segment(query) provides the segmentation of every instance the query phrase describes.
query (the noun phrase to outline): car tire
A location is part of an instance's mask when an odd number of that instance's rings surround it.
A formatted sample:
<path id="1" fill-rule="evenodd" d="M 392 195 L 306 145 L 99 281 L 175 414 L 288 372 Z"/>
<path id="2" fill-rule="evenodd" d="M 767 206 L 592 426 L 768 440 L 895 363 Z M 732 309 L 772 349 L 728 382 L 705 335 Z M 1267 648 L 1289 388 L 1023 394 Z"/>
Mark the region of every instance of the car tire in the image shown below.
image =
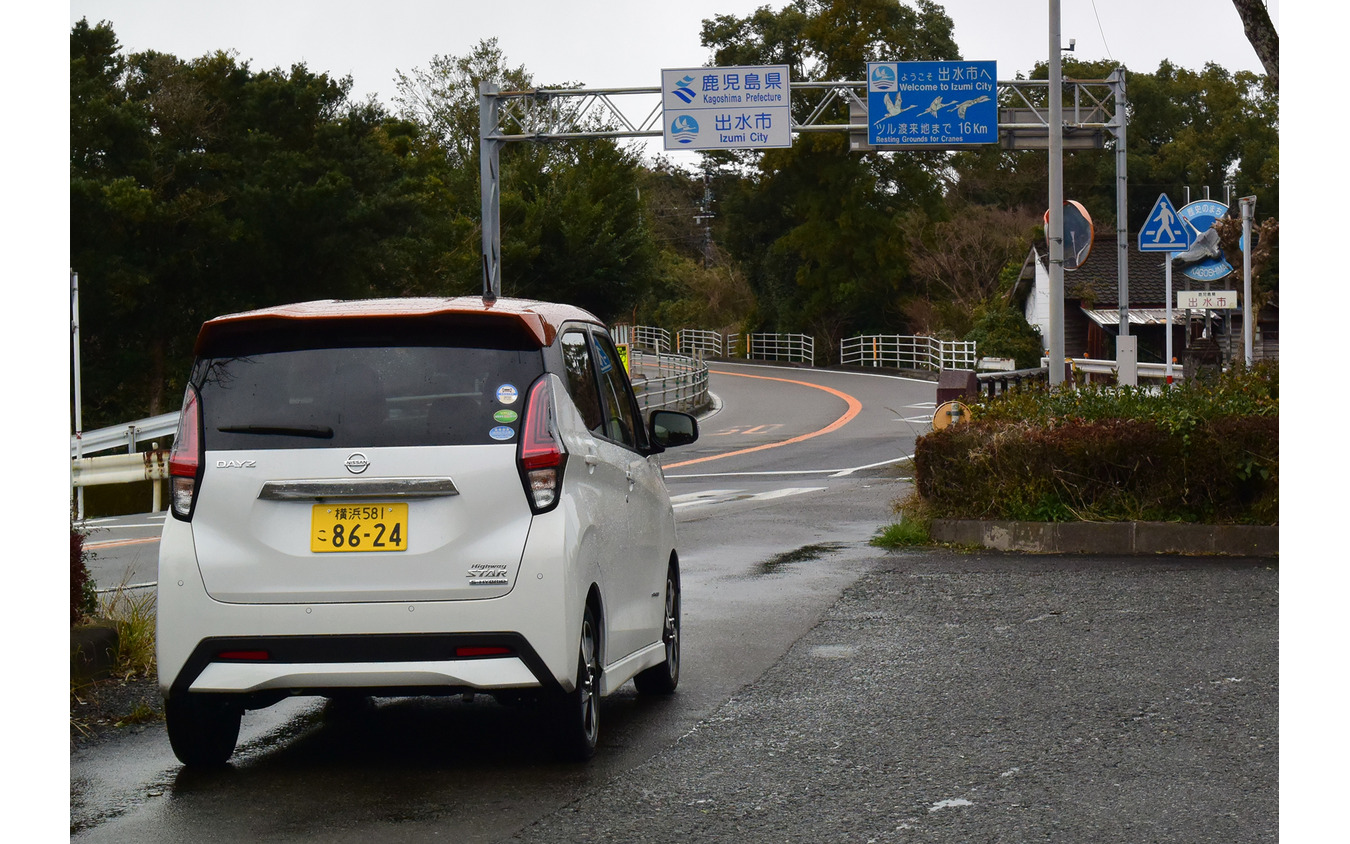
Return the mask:
<path id="1" fill-rule="evenodd" d="M 590 759 L 594 754 L 598 742 L 600 686 L 600 657 L 598 628 L 593 610 L 588 606 L 583 617 L 579 649 L 576 687 L 557 702 L 554 717 L 554 731 L 557 753 L 563 761 L 580 762 Z"/>
<path id="2" fill-rule="evenodd" d="M 242 709 L 225 702 L 189 695 L 166 699 L 165 704 L 166 726 L 172 748 L 176 757 L 186 766 L 207 768 L 223 766 L 235 750 L 241 723 Z"/>
<path id="3" fill-rule="evenodd" d="M 640 694 L 652 696 L 664 696 L 672 694 L 678 685 L 680 669 L 680 594 L 678 573 L 673 564 L 667 575 L 662 637 L 667 657 L 661 664 L 645 669 L 634 677 L 635 686 Z"/>

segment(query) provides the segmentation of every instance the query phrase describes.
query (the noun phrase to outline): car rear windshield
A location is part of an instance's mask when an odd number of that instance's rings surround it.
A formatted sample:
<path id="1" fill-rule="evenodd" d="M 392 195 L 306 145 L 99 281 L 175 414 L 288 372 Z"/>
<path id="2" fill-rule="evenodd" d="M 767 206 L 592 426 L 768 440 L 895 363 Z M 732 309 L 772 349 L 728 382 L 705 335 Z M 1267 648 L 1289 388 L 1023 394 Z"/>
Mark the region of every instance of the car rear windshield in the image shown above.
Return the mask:
<path id="1" fill-rule="evenodd" d="M 486 444 L 515 442 L 521 404 L 526 388 L 543 370 L 542 353 L 525 333 L 470 327 L 451 329 L 404 324 L 366 326 L 349 322 L 340 326 L 270 329 L 255 336 L 233 335 L 228 348 L 213 349 L 210 356 L 199 358 L 192 378 L 200 393 L 204 447 L 210 450 L 274 449 Z"/>

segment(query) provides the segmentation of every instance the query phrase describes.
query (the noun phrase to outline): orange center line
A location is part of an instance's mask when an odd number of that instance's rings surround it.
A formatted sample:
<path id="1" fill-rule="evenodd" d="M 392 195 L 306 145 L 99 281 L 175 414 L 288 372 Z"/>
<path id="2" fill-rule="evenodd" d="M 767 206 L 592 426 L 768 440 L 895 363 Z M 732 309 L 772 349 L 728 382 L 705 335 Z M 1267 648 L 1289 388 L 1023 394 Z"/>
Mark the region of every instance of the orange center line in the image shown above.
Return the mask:
<path id="1" fill-rule="evenodd" d="M 712 371 L 713 374 L 782 382 L 822 390 L 843 399 L 847 404 L 848 408 L 845 413 L 824 428 L 789 439 L 748 448 L 665 465 L 664 470 L 702 463 L 723 458 L 751 453 L 797 443 L 837 430 L 856 417 L 861 410 L 861 402 L 847 394 L 826 386 L 788 379 L 731 372 Z"/>

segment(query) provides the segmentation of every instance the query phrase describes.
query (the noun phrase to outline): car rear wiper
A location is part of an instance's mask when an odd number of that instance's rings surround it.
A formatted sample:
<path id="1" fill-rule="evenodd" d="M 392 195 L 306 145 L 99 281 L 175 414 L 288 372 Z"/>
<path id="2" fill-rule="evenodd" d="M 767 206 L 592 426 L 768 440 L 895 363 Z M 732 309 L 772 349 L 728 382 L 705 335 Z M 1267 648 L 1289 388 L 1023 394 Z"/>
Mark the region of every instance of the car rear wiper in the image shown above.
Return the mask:
<path id="1" fill-rule="evenodd" d="M 334 436 L 333 428 L 326 426 L 292 426 L 270 425 L 230 425 L 217 427 L 219 432 L 270 435 L 284 435 L 328 439 Z"/>

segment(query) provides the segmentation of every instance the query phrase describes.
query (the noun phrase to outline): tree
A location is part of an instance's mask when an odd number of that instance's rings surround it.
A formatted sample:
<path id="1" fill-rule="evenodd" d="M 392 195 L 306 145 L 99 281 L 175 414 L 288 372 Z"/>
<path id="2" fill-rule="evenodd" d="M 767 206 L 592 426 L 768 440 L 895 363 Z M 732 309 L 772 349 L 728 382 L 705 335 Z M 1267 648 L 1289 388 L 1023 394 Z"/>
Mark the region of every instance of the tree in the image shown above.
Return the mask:
<path id="1" fill-rule="evenodd" d="M 527 90 L 533 87 L 532 77 L 523 66 L 509 67 L 495 37 L 478 42 L 467 55 L 461 57 L 435 55 L 426 69 L 415 68 L 407 74 L 397 70 L 396 93 L 393 98 L 401 117 L 416 122 L 440 140 L 452 165 L 477 167 L 479 151 L 479 85 L 485 82 L 493 83 L 505 90 Z"/>
<path id="2" fill-rule="evenodd" d="M 350 81 L 312 73 L 303 65 L 257 73 L 222 51 L 188 61 L 152 51 L 122 56 L 112 26 L 79 21 L 71 30 L 71 267 L 81 274 L 83 361 L 89 391 L 88 418 L 94 427 L 174 409 L 181 396 L 198 325 L 211 316 L 302 299 L 368 297 L 431 290 L 441 282 L 444 196 L 434 175 L 444 156 L 427 156 L 417 125 L 391 118 L 375 103 L 349 103 Z"/>
<path id="3" fill-rule="evenodd" d="M 502 294 L 566 302 L 591 310 L 603 319 L 624 315 L 647 295 L 655 281 L 657 251 L 643 217 L 639 187 L 642 171 L 637 155 L 606 139 L 588 139 L 546 144 L 525 142 L 507 144 L 501 151 L 501 226 Z M 456 191 L 455 230 L 472 231 L 480 238 L 471 245 L 476 259 L 481 249 L 479 182 L 479 84 L 492 81 L 505 90 L 529 90 L 536 84 L 524 67 L 510 67 L 495 38 L 479 42 L 467 56 L 436 56 L 428 68 L 399 74 L 397 96 L 401 116 L 416 123 L 441 143 Z M 471 278 L 481 281 L 481 265 L 474 261 Z"/>
<path id="4" fill-rule="evenodd" d="M 1010 262 L 1020 262 L 1035 234 L 1041 215 L 1030 207 L 1007 209 L 999 207 L 952 203 L 949 219 L 933 221 L 922 215 L 913 215 L 904 223 L 912 260 L 913 275 L 927 298 L 954 304 L 959 311 L 970 312 L 1000 295 L 1000 273 Z"/>
<path id="5" fill-rule="evenodd" d="M 1278 291 L 1278 274 L 1267 270 L 1272 269 L 1277 257 L 1279 226 L 1278 219 L 1268 217 L 1252 228 L 1251 280 L 1252 288 L 1251 314 L 1252 324 L 1256 324 L 1259 311 L 1273 300 Z M 1215 221 L 1214 227 L 1219 237 L 1219 242 L 1227 261 L 1233 266 L 1236 283 L 1242 283 L 1244 270 L 1243 225 L 1241 217 L 1229 216 Z"/>
<path id="6" fill-rule="evenodd" d="M 936 212 L 941 203 L 940 180 L 946 157 L 932 152 L 853 154 L 843 136 L 800 135 L 791 148 L 722 156 L 751 171 L 741 178 L 719 181 L 719 194 L 723 196 L 717 227 L 719 238 L 744 269 L 758 300 L 760 326 L 783 331 L 809 331 L 831 343 L 856 331 L 894 331 L 900 318 L 898 303 L 910 289 L 907 247 L 898 221 L 916 208 Z M 775 12 L 765 7 L 744 18 L 724 15 L 703 21 L 702 42 L 714 51 L 715 65 L 788 64 L 793 79 L 863 79 L 867 60 L 958 59 L 950 20 L 937 4 L 922 0 L 909 7 L 894 0 L 798 0 Z M 793 112 L 802 120 L 819 102 L 819 95 L 793 94 Z M 842 106 L 836 117 L 848 121 Z"/>
<path id="7" fill-rule="evenodd" d="M 975 341 L 978 354 L 982 357 L 1009 357 L 1015 360 L 1018 369 L 1038 368 L 1045 346 L 1038 328 L 1029 324 L 1020 310 L 997 303 L 990 303 L 976 308 L 973 328 L 965 335 L 964 340 Z"/>
<path id="8" fill-rule="evenodd" d="M 1189 185 L 1197 195 L 1206 187 L 1221 193 L 1226 185 L 1232 185 L 1236 195 L 1257 193 L 1270 214 L 1278 216 L 1279 190 L 1279 92 L 1271 80 L 1246 71 L 1232 73 L 1212 63 L 1197 72 L 1163 61 L 1154 73 L 1126 73 L 1128 109 L 1127 172 L 1129 181 L 1127 228 L 1134 229 L 1144 220 L 1160 192 L 1179 200 Z M 1042 151 L 1013 151 L 992 148 L 953 154 L 951 196 L 969 202 L 1007 207 L 1026 205 L 1043 210 L 1047 206 L 1048 158 Z M 1064 160 L 1065 196 L 1085 204 L 1100 231 L 1115 227 L 1116 205 L 1114 139 L 1108 138 L 1106 150 L 1065 151 Z M 1083 63 L 1065 59 L 1064 76 L 1070 79 L 1104 79 L 1114 68 L 1114 62 Z M 1030 76 L 1036 79 L 1047 79 L 1048 68 L 1040 63 Z"/>
<path id="9" fill-rule="evenodd" d="M 1267 74 L 1275 85 L 1278 86 L 1279 39 L 1266 7 L 1264 0 L 1233 0 L 1234 5 L 1243 23 L 1246 36 L 1253 47 Z"/>

